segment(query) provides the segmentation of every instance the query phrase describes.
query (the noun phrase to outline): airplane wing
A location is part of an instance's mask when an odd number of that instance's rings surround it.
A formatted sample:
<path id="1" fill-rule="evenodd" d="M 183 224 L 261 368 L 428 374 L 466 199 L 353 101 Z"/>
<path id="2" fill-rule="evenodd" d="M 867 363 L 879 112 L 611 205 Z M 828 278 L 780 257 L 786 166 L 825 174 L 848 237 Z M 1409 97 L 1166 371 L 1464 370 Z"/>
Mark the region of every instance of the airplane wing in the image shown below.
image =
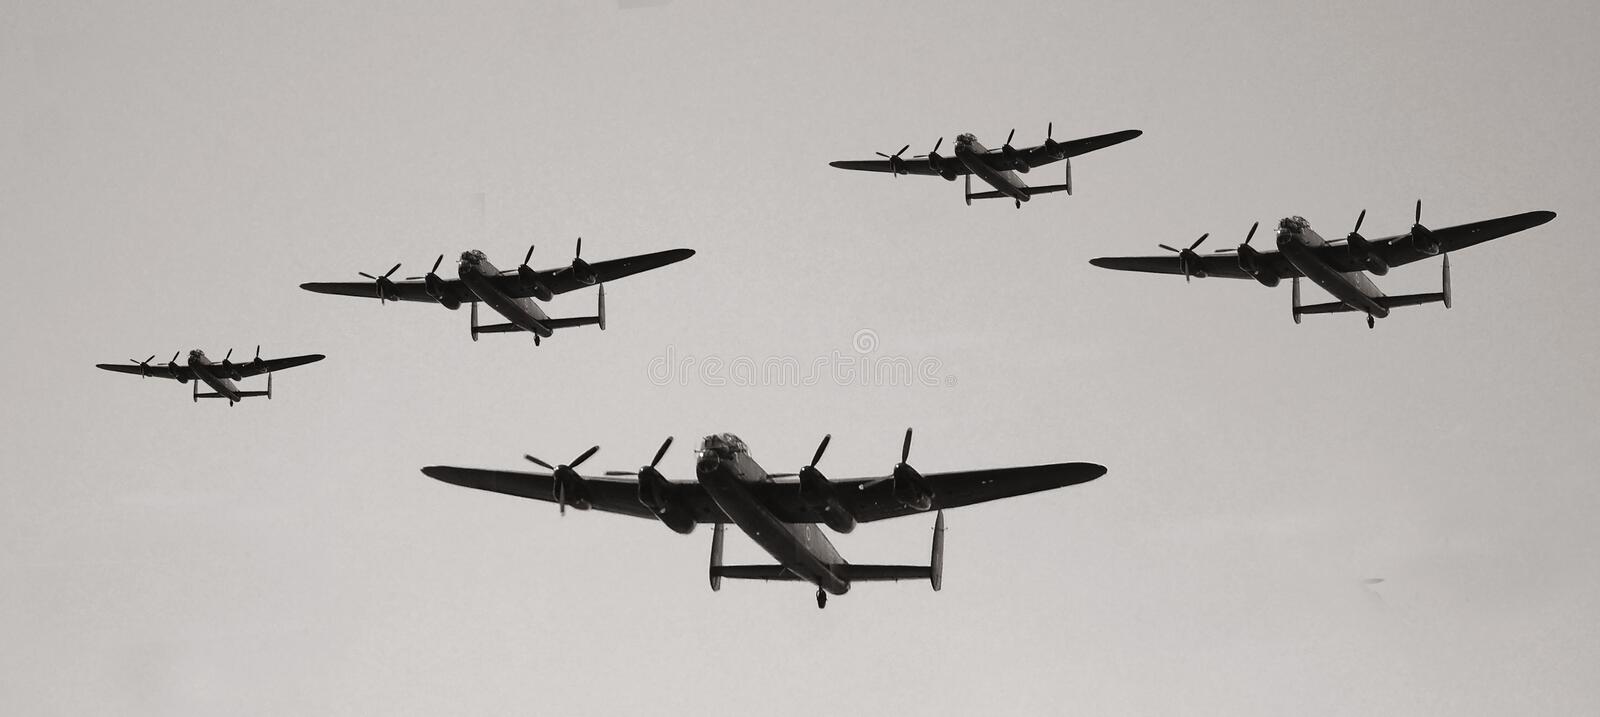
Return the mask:
<path id="1" fill-rule="evenodd" d="M 421 471 L 432 478 L 455 485 L 547 502 L 555 503 L 555 481 L 550 473 L 532 473 L 444 466 L 427 466 Z M 639 501 L 637 480 L 621 478 L 586 478 L 582 489 L 594 510 L 654 520 L 656 516 Z M 693 514 L 697 523 L 731 522 L 699 483 L 673 483 L 674 494 Z"/>
<path id="2" fill-rule="evenodd" d="M 194 376 L 192 371 L 186 366 L 180 365 L 175 368 L 164 364 L 150 364 L 147 368 L 135 363 L 127 364 L 96 364 L 97 368 L 114 372 L 176 380 L 193 380 Z"/>
<path id="3" fill-rule="evenodd" d="M 685 260 L 696 254 L 692 249 L 681 248 L 616 259 L 595 262 L 590 265 L 595 275 L 595 284 L 602 284 Z M 561 294 L 594 285 L 580 281 L 569 266 L 560 269 L 540 271 L 541 279 L 553 294 Z M 531 292 L 524 288 L 516 274 L 505 274 L 497 280 L 503 283 L 501 287 L 509 296 L 518 297 L 532 296 Z"/>
<path id="4" fill-rule="evenodd" d="M 300 288 L 316 293 L 360 297 L 374 299 L 379 298 L 374 281 L 359 281 L 357 282 L 312 282 L 300 284 Z M 428 294 L 422 280 L 399 280 L 394 282 L 396 296 L 393 300 L 432 303 L 437 300 Z M 459 301 L 464 302 L 477 301 L 476 296 L 458 279 L 445 279 L 443 283 L 447 291 Z"/>
<path id="5" fill-rule="evenodd" d="M 259 362 L 251 361 L 238 364 L 238 374 L 241 378 L 245 378 L 283 370 L 320 361 L 326 357 L 321 354 L 312 354 L 299 356 L 264 360 Z"/>
<path id="6" fill-rule="evenodd" d="M 1106 474 L 1107 468 L 1096 464 L 1076 462 L 1030 466 L 928 474 L 924 476 L 933 495 L 932 506 L 924 512 L 908 508 L 894 497 L 892 482 L 878 478 L 864 478 L 836 481 L 832 483 L 841 504 L 861 523 L 964 506 L 1088 482 Z M 801 503 L 797 483 L 758 483 L 751 486 L 779 519 L 788 522 L 820 522 L 823 516 Z"/>
<path id="7" fill-rule="evenodd" d="M 590 264 L 596 279 L 595 284 L 605 283 L 684 260 L 694 255 L 696 251 L 689 249 L 675 249 L 597 262 Z M 314 282 L 301 284 L 300 288 L 317 293 L 370 298 L 378 298 L 375 281 L 355 282 Z M 556 295 L 593 285 L 579 280 L 570 266 L 538 271 L 541 282 Z M 438 301 L 427 293 L 424 282 L 420 280 L 400 280 L 393 282 L 397 300 L 432 303 Z M 526 298 L 534 296 L 533 288 L 524 285 L 516 271 L 511 271 L 492 278 L 497 288 L 511 298 Z M 442 279 L 442 289 L 460 303 L 476 302 L 479 298 L 458 278 Z"/>
<path id="8" fill-rule="evenodd" d="M 1184 274 L 1177 254 L 1138 257 L 1102 257 L 1089 260 L 1091 264 L 1098 267 L 1117 270 L 1180 275 Z M 1238 279 L 1255 279 L 1240 268 L 1235 253 L 1200 255 L 1201 264 L 1207 276 Z M 1300 272 L 1275 250 L 1259 252 L 1263 270 L 1276 274 L 1280 279 L 1300 276 Z"/>
<path id="9" fill-rule="evenodd" d="M 1555 213 L 1548 211 L 1534 211 L 1433 230 L 1432 234 L 1441 242 L 1443 253 L 1454 252 L 1478 244 L 1544 224 L 1555 218 Z M 1392 268 L 1431 257 L 1412 247 L 1409 241 L 1409 233 L 1373 241 L 1385 262 Z M 1330 259 L 1330 265 L 1340 266 Z M 1328 249 L 1342 249 L 1342 245 Z M 1341 255 L 1348 253 L 1340 250 Z"/>
<path id="10" fill-rule="evenodd" d="M 1045 144 L 1019 150 L 1031 169 L 1105 148 L 1131 140 L 1142 135 L 1142 130 L 1125 130 L 1106 134 L 1056 143 L 1056 151 L 1050 151 Z M 999 150 L 994 150 L 987 156 L 994 162 L 997 169 L 1010 169 L 1004 162 L 1003 153 Z"/>
<path id="11" fill-rule="evenodd" d="M 889 173 L 895 172 L 890 161 L 885 159 L 875 160 L 848 160 L 829 162 L 830 166 L 843 169 Z M 912 175 L 941 176 L 941 172 L 935 171 L 926 159 L 918 158 L 904 159 L 902 166 L 903 173 Z M 957 175 L 964 175 L 970 173 L 966 166 L 952 157 L 942 157 L 941 167 Z"/>

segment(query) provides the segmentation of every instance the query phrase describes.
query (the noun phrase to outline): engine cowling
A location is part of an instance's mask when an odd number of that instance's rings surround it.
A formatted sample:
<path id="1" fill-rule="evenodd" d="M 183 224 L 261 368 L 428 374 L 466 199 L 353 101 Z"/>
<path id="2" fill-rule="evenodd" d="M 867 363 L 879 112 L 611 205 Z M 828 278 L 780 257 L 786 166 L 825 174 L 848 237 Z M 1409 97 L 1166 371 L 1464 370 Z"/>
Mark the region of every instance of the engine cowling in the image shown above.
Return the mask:
<path id="1" fill-rule="evenodd" d="M 931 509 L 933 494 L 922 475 L 913 468 L 903 462 L 894 467 L 891 486 L 894 498 L 907 508 L 919 511 Z"/>
<path id="2" fill-rule="evenodd" d="M 571 266 L 571 270 L 575 278 L 581 283 L 588 285 L 594 285 L 597 281 L 597 275 L 593 268 L 585 261 L 581 259 L 575 258 Z"/>
<path id="3" fill-rule="evenodd" d="M 1357 233 L 1352 232 L 1347 238 L 1350 255 L 1353 262 L 1375 275 L 1381 276 L 1387 274 L 1389 266 L 1377 253 L 1370 242 Z"/>
<path id="4" fill-rule="evenodd" d="M 454 295 L 447 291 L 447 287 L 444 281 L 435 273 L 431 272 L 424 277 L 424 287 L 427 294 L 448 309 L 455 310 L 459 308 L 460 302 Z"/>
<path id="5" fill-rule="evenodd" d="M 1008 144 L 1002 147 L 1002 152 L 1003 156 L 1010 168 L 1021 173 L 1027 173 L 1030 167 L 1018 150 Z"/>
<path id="6" fill-rule="evenodd" d="M 1238 265 L 1242 271 L 1256 280 L 1263 285 L 1269 287 L 1276 287 L 1281 281 L 1276 274 L 1265 271 L 1262 265 L 1261 254 L 1253 248 L 1247 245 L 1242 245 L 1238 248 L 1237 257 Z"/>
<path id="7" fill-rule="evenodd" d="M 572 469 L 562 465 L 553 475 L 555 498 L 559 504 L 581 510 L 587 510 L 592 507 L 586 482 Z"/>
<path id="8" fill-rule="evenodd" d="M 799 476 L 801 501 L 807 507 L 822 514 L 824 524 L 838 533 L 851 533 L 856 526 L 857 520 L 843 506 L 838 499 L 836 489 L 817 468 L 808 466 L 801 469 Z"/>
<path id="9" fill-rule="evenodd" d="M 531 294 L 535 298 L 541 301 L 550 301 L 553 297 L 553 293 L 540 279 L 537 271 L 523 263 L 518 269 L 519 281 Z"/>
<path id="10" fill-rule="evenodd" d="M 1437 255 L 1442 249 L 1441 243 L 1432 231 L 1420 225 L 1415 225 L 1412 230 L 1410 238 L 1411 245 L 1416 251 L 1429 256 Z"/>
<path id="11" fill-rule="evenodd" d="M 232 380 L 238 381 L 243 379 L 239 366 L 231 363 L 231 361 L 225 359 L 221 364 L 219 373 Z"/>
<path id="12" fill-rule="evenodd" d="M 673 485 L 654 468 L 647 467 L 638 474 L 638 499 L 655 517 L 676 533 L 685 534 L 692 532 L 696 524 L 695 518 L 690 509 L 684 505 Z"/>

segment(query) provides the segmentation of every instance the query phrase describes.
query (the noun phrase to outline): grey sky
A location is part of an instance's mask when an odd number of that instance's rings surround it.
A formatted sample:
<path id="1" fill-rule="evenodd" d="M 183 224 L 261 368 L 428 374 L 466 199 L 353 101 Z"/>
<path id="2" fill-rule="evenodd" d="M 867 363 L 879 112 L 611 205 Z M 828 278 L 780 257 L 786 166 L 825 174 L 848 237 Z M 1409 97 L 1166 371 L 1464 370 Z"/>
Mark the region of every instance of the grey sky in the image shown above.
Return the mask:
<path id="1" fill-rule="evenodd" d="M 1593 3 L 1124 3 L 1097 10 L 1060 3 L 727 4 L 680 1 L 624 11 L 614 3 L 430 5 L 4 3 L 0 19 L 0 238 L 13 264 L 5 323 L 4 500 L 0 502 L 0 703 L 15 714 L 551 713 L 823 712 L 1201 714 L 1576 714 L 1600 712 L 1600 560 L 1594 251 L 1599 8 Z M 668 476 L 690 478 L 689 444 L 706 432 L 736 431 L 769 470 L 795 470 L 827 431 L 836 437 L 823 466 L 835 478 L 887 471 L 905 425 L 918 428 L 912 461 L 924 471 L 1078 459 L 1107 464 L 1111 474 L 1087 486 L 951 512 L 944 592 L 918 584 L 861 586 L 818 612 L 801 586 L 737 583 L 712 596 L 704 579 L 709 530 L 678 537 L 659 525 L 462 490 L 421 476 L 427 463 L 517 468 L 524 452 L 562 460 L 600 442 L 595 469 L 637 467 L 671 433 Z M 1341 235 L 1365 207 L 1369 237 L 1405 231 L 1416 198 L 1435 227 L 1541 208 L 1560 213 L 1552 224 L 1454 256 L 1455 307 L 1400 310 L 1371 332 L 1358 317 L 1290 319 L 1288 289 L 1097 271 L 1086 260 L 1212 235 L 1216 249 L 1237 242 L 1252 223 L 1300 213 L 1327 236 Z M 691 261 L 608 286 L 610 331 L 567 331 L 538 350 L 520 336 L 468 341 L 465 313 L 309 295 L 295 286 L 481 248 L 506 267 L 537 241 L 535 265 L 563 264 L 580 234 L 592 259 L 684 246 L 700 251 Z M 958 183 L 838 172 L 825 163 L 968 132 L 1035 143 L 1052 120 L 1059 139 L 1138 127 L 1146 136 L 1075 162 L 1076 196 L 963 207 Z M 954 386 L 653 386 L 646 368 L 659 355 L 812 358 L 846 351 L 858 329 L 877 332 L 877 354 L 936 358 Z M 279 376 L 273 402 L 190 404 L 185 387 L 95 372 L 91 364 L 195 348 L 248 351 L 259 342 L 268 356 L 322 351 L 329 360 Z M 922 560 L 932 516 L 868 525 L 837 542 L 857 562 Z M 1437 261 L 1380 278 L 1390 292 L 1433 290 Z M 556 316 L 592 310 L 588 292 L 553 302 Z M 758 558 L 738 536 L 729 557 Z"/>

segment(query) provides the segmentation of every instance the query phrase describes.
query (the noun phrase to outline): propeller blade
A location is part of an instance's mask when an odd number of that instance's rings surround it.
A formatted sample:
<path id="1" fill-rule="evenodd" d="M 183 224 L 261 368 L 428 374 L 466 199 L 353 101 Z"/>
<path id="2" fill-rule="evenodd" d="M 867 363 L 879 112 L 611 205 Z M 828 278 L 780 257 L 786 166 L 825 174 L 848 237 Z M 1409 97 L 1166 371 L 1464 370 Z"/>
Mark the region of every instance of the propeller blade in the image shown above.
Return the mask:
<path id="1" fill-rule="evenodd" d="M 173 363 L 175 363 L 177 359 L 181 352 L 180 350 L 179 352 L 175 352 L 175 353 L 171 361 Z"/>
<path id="2" fill-rule="evenodd" d="M 936 142 L 935 146 L 932 151 L 932 153 L 936 153 L 942 144 L 942 136 Z"/>
<path id="3" fill-rule="evenodd" d="M 153 360 L 156 356 L 155 355 L 151 355 L 150 357 L 146 359 L 143 363 L 148 363 Z"/>
<path id="4" fill-rule="evenodd" d="M 523 265 L 527 265 L 531 259 L 531 256 L 534 250 L 536 245 L 531 244 L 530 247 L 525 255 Z"/>
<path id="5" fill-rule="evenodd" d="M 1422 203 L 1419 198 L 1416 203 L 1415 214 L 1415 218 L 1414 223 L 1420 225 L 1420 216 Z"/>
<path id="6" fill-rule="evenodd" d="M 1047 140 L 1053 138 L 1053 122 L 1050 122 L 1047 126 Z"/>
<path id="7" fill-rule="evenodd" d="M 525 454 L 525 459 L 533 463 L 552 471 L 556 470 L 555 467 L 540 459 L 534 456 Z"/>
<path id="8" fill-rule="evenodd" d="M 903 155 L 903 153 L 909 149 L 909 143 L 904 146 L 897 152 L 893 155 L 896 157 Z"/>
<path id="9" fill-rule="evenodd" d="M 231 358 L 231 354 L 233 349 L 230 347 L 226 353 L 225 356 L 224 360 L 225 362 L 229 360 Z"/>
<path id="10" fill-rule="evenodd" d="M 575 468 L 584 462 L 599 450 L 599 446 L 596 445 L 592 447 L 579 456 L 579 457 L 568 465 L 569 468 Z"/>
<path id="11" fill-rule="evenodd" d="M 810 466 L 814 468 L 819 462 L 831 440 L 831 434 L 825 434 L 814 454 Z"/>
<path id="12" fill-rule="evenodd" d="M 376 281 L 377 277 L 373 276 L 364 272 L 358 272 L 359 275 L 366 278 Z"/>
<path id="13" fill-rule="evenodd" d="M 673 442 L 673 437 L 669 436 L 660 447 L 649 465 L 653 468 L 658 464 Z"/>
<path id="14" fill-rule="evenodd" d="M 1165 244 L 1158 244 L 1159 247 L 1175 253 L 1181 253 L 1180 250 Z"/>
<path id="15" fill-rule="evenodd" d="M 1014 137 L 1015 129 L 1013 128 L 1008 134 L 1007 141 L 1006 139 L 1005 145 L 1010 145 L 1013 137 Z"/>
<path id="16" fill-rule="evenodd" d="M 1195 242 L 1190 245 L 1189 250 L 1192 251 L 1195 249 L 1209 237 L 1209 233 L 1201 235 Z"/>
<path id="17" fill-rule="evenodd" d="M 1361 226 L 1363 222 L 1366 212 L 1364 208 L 1358 216 L 1358 219 L 1351 233 L 1358 233 Z M 1419 213 L 1420 216 L 1420 210 Z"/>
<path id="18" fill-rule="evenodd" d="M 444 258 L 444 254 L 440 254 L 432 268 L 429 273 L 436 273 Z"/>
<path id="19" fill-rule="evenodd" d="M 260 352 L 261 346 L 257 344 L 255 352 L 255 360 L 258 361 L 260 360 Z"/>
<path id="20" fill-rule="evenodd" d="M 613 470 L 611 471 L 606 471 L 603 475 L 610 476 L 637 476 L 639 471 L 617 471 Z"/>
<path id="21" fill-rule="evenodd" d="M 581 247 L 582 241 L 581 236 L 577 238 L 577 243 L 575 253 L 575 258 L 581 257 Z"/>
<path id="22" fill-rule="evenodd" d="M 387 278 L 394 274 L 401 266 L 401 263 L 397 263 L 387 272 L 383 276 Z"/>
<path id="23" fill-rule="evenodd" d="M 912 438 L 912 429 L 908 427 L 903 444 L 901 463 L 907 462 Z"/>
<path id="24" fill-rule="evenodd" d="M 1247 237 L 1244 243 L 1245 245 L 1249 245 L 1249 244 L 1257 230 L 1259 226 L 1259 220 L 1252 225 L 1252 226 L 1247 235 Z M 1359 221 L 1358 224 L 1359 227 Z"/>

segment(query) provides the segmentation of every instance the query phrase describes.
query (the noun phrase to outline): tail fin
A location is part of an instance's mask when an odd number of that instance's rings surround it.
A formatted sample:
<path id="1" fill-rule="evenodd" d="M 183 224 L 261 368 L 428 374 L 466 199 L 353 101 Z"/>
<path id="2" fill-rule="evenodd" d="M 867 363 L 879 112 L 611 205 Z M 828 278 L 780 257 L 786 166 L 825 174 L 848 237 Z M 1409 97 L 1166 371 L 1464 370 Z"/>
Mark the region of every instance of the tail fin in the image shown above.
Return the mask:
<path id="1" fill-rule="evenodd" d="M 1442 279 L 1442 302 L 1447 309 L 1452 307 L 1451 279 L 1450 270 L 1449 254 L 1445 253 L 1443 260 Z"/>
<path id="2" fill-rule="evenodd" d="M 1069 196 L 1073 193 L 1072 184 L 1072 173 L 1071 158 L 1064 159 L 1065 171 L 1065 176 L 1064 183 L 1065 191 Z"/>
<path id="3" fill-rule="evenodd" d="M 1299 277 L 1292 278 L 1292 312 L 1294 323 L 1298 325 L 1301 321 L 1300 305 L 1301 301 Z"/>
<path id="4" fill-rule="evenodd" d="M 933 591 L 940 591 L 942 587 L 942 575 L 944 551 L 945 520 L 941 509 L 937 514 L 932 545 L 930 564 L 930 581 Z"/>

